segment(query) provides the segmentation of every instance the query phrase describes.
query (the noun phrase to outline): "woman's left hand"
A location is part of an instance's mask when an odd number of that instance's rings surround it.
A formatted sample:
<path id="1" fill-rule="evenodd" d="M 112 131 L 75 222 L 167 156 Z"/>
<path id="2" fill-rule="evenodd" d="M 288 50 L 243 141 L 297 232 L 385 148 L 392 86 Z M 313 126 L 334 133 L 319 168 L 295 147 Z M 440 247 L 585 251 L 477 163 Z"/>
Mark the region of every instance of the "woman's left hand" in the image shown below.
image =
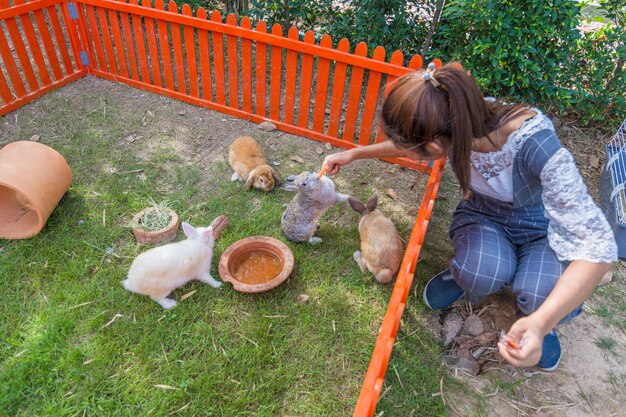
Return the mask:
<path id="1" fill-rule="evenodd" d="M 499 353 L 510 363 L 515 366 L 522 367 L 532 366 L 538 363 L 541 357 L 543 340 L 545 333 L 542 325 L 535 320 L 531 315 L 520 319 L 513 324 L 506 337 L 515 342 L 510 344 L 501 340 L 498 344 Z M 510 345 L 518 345 L 514 347 Z"/>

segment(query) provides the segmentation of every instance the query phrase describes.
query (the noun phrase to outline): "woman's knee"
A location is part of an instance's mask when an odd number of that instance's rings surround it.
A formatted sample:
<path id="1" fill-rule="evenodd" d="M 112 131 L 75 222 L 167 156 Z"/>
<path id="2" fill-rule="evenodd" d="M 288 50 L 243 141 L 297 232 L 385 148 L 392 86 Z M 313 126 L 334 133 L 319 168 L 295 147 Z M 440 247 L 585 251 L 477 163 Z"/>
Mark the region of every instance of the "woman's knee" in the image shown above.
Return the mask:
<path id="1" fill-rule="evenodd" d="M 500 291 L 506 285 L 511 282 L 515 273 L 515 264 L 509 260 L 498 258 L 488 259 L 484 256 L 474 257 L 465 257 L 461 259 L 453 258 L 450 264 L 453 277 L 459 286 L 465 290 L 469 295 L 483 296 Z"/>

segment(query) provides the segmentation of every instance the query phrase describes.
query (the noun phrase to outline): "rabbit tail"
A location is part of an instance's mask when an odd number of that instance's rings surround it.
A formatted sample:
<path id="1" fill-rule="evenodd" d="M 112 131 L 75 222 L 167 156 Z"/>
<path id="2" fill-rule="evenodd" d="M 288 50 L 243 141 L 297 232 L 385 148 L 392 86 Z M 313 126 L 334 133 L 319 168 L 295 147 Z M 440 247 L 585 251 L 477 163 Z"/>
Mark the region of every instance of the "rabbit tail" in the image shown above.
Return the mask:
<path id="1" fill-rule="evenodd" d="M 139 293 L 131 284 L 129 279 L 127 279 L 121 282 L 124 288 L 129 291 L 136 293 Z"/>
<path id="2" fill-rule="evenodd" d="M 385 268 L 381 270 L 375 275 L 375 279 L 380 283 L 388 283 L 392 281 L 394 276 L 394 272 L 390 269 L 389 268 Z"/>

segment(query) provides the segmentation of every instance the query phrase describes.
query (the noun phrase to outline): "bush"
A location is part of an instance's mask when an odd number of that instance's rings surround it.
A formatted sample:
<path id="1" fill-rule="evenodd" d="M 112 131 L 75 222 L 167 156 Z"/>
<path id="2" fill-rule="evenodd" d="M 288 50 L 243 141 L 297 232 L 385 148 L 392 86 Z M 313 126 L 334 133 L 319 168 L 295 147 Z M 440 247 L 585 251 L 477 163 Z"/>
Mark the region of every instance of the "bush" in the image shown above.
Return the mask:
<path id="1" fill-rule="evenodd" d="M 546 106 L 553 105 L 561 109 L 574 106 L 585 119 L 600 119 L 606 116 L 605 108 L 610 104 L 608 115 L 618 117 L 620 109 L 624 110 L 624 26 L 606 25 L 601 35 L 587 34 L 582 35 L 578 28 L 581 18 L 581 8 L 578 3 L 567 0 L 542 1 L 538 0 L 525 1 L 459 0 L 449 3 L 444 10 L 441 22 L 434 40 L 433 51 L 449 60 L 458 59 L 472 72 L 483 89 L 494 95 Z M 621 59 L 621 69 L 615 70 Z"/>
<path id="2" fill-rule="evenodd" d="M 431 2 L 396 0 L 341 0 L 343 11 L 322 25 L 322 30 L 330 35 L 336 40 L 345 37 L 354 45 L 361 41 L 366 42 L 371 49 L 379 45 L 384 46 L 387 51 L 402 50 L 408 57 L 419 52 L 428 29 L 428 23 L 424 18 L 432 6 Z"/>
<path id="3" fill-rule="evenodd" d="M 567 0 L 552 1 L 534 0 L 527 1 L 461 0 L 452 2 L 445 8 L 434 42 L 435 50 L 447 59 L 458 59 L 473 72 L 480 85 L 491 93 L 501 96 L 523 98 L 530 102 L 568 98 L 569 90 L 558 82 L 564 66 L 568 67 L 574 60 L 572 53 L 581 35 L 576 29 L 580 9 L 574 2 Z"/>

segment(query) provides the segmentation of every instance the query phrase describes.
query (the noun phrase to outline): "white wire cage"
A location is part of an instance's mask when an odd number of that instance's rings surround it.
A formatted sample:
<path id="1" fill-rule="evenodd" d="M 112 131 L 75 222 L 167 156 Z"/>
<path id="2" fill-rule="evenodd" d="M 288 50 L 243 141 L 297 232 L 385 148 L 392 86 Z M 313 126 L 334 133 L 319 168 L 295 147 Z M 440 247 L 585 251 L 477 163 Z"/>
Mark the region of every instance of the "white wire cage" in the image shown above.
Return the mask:
<path id="1" fill-rule="evenodd" d="M 600 189 L 602 204 L 608 219 L 614 231 L 618 245 L 618 253 L 621 258 L 626 258 L 626 119 L 622 124 L 615 134 L 610 142 L 606 144 L 606 149 L 607 161 L 600 180 Z"/>

